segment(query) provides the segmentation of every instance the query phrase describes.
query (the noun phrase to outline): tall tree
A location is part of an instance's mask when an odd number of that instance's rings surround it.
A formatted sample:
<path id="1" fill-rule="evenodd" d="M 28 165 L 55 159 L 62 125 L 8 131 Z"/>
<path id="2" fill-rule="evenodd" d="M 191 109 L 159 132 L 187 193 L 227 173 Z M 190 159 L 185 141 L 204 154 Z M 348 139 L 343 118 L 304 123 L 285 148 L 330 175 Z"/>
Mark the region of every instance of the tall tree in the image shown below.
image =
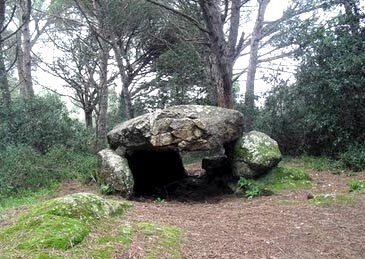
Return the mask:
<path id="1" fill-rule="evenodd" d="M 18 72 L 21 88 L 21 92 L 25 98 L 32 98 L 34 95 L 33 83 L 32 78 L 32 68 L 31 45 L 30 18 L 31 18 L 32 4 L 31 0 L 19 0 L 19 9 L 20 23 L 22 28 L 19 32 L 17 39 L 18 43 L 18 58 L 17 62 L 18 66 Z"/>
<path id="2" fill-rule="evenodd" d="M 260 39 L 262 39 L 262 31 L 264 23 L 264 18 L 266 10 L 270 0 L 258 0 L 259 7 L 258 8 L 258 12 L 255 23 L 253 31 L 251 36 L 250 49 L 250 56 L 249 63 L 247 71 L 247 75 L 245 97 L 245 129 L 247 132 L 253 129 L 254 120 L 255 104 L 254 105 L 255 99 L 255 94 L 254 87 L 255 83 L 256 73 L 258 62 L 258 55 Z"/>
<path id="3" fill-rule="evenodd" d="M 241 7 L 250 0 L 226 0 L 222 6 L 222 1 L 214 0 L 199 0 L 197 3 L 201 11 L 201 15 L 197 17 L 176 8 L 172 5 L 168 5 L 158 1 L 152 0 L 146 0 L 174 13 L 189 21 L 200 29 L 204 35 L 208 40 L 207 45 L 210 51 L 210 76 L 216 89 L 218 106 L 232 108 L 233 106 L 233 78 L 233 65 L 241 52 L 244 42 L 244 34 L 239 34 L 239 29 L 241 17 Z M 228 32 L 226 33 L 225 27 L 228 23 Z M 178 2 L 187 2 L 191 2 L 182 0 Z"/>
<path id="4" fill-rule="evenodd" d="M 296 76 L 297 81 L 293 84 L 279 84 L 268 98 L 264 110 L 267 117 L 264 122 L 284 149 L 287 153 L 297 153 L 303 151 L 313 155 L 328 155 L 335 156 L 344 151 L 351 146 L 363 146 L 365 138 L 365 89 L 363 83 L 365 79 L 365 53 L 364 49 L 365 29 L 361 24 L 365 16 L 359 7 L 360 2 L 356 0 L 349 1 L 338 1 L 326 7 L 333 17 L 324 20 L 307 28 L 307 33 L 303 35 L 296 35 L 301 42 L 298 57 L 300 63 Z M 348 3 L 352 4 L 350 10 L 346 9 Z"/>
<path id="5" fill-rule="evenodd" d="M 111 34 L 111 42 L 120 76 L 122 87 L 121 97 L 125 115 L 127 119 L 133 118 L 134 114 L 132 100 L 134 96 L 144 89 L 144 86 L 135 87 L 134 82 L 152 72 L 154 68 L 152 65 L 166 48 L 168 44 L 168 24 L 165 19 L 160 19 L 158 11 L 155 6 L 140 0 L 138 1 L 124 0 L 122 6 L 119 2 L 117 7 L 113 5 L 105 6 L 109 15 L 107 20 L 109 29 Z"/>
<path id="6" fill-rule="evenodd" d="M 5 19 L 6 4 L 6 0 L 0 0 L 0 87 L 1 95 L 3 103 L 3 108 L 5 115 L 7 119 L 7 125 L 9 132 L 12 132 L 12 128 L 13 122 L 11 102 L 10 89 L 7 73 L 8 72 L 5 64 L 4 49 L 3 49 L 5 37 L 5 33 L 9 22 L 7 23 Z M 12 18 L 10 16 L 10 21 Z"/>

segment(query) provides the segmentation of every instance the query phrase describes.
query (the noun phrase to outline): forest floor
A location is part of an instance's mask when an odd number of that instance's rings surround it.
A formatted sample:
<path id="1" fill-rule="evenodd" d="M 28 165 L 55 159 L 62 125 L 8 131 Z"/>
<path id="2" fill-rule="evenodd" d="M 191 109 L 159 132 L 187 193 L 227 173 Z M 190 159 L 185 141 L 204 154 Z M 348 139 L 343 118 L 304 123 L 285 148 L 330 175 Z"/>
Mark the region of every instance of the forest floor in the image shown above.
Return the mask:
<path id="1" fill-rule="evenodd" d="M 173 247 L 182 251 L 174 255 L 161 253 L 157 258 L 287 258 L 365 258 L 365 194 L 360 192 L 355 194 L 349 192 L 349 182 L 356 180 L 365 180 L 365 172 L 349 175 L 336 175 L 329 171 L 306 170 L 314 180 L 311 188 L 292 191 L 285 191 L 278 194 L 250 199 L 229 195 L 217 196 L 198 201 L 159 200 L 147 199 L 132 202 L 133 206 L 126 215 L 113 221 L 111 229 L 116 229 L 118 225 L 135 224 L 142 222 L 148 222 L 163 226 L 174 226 L 181 230 L 181 244 Z M 147 237 L 138 238 L 138 234 L 132 239 L 128 249 L 119 251 L 116 246 L 110 258 L 146 258 L 145 249 L 151 241 Z M 94 186 L 84 186 L 74 182 L 69 182 L 62 185 L 54 195 L 58 196 L 82 191 L 97 192 Z M 10 224 L 23 209 L 11 209 L 6 212 L 7 216 L 0 224 L 0 228 Z M 316 199 L 308 199 L 308 193 L 313 194 Z"/>

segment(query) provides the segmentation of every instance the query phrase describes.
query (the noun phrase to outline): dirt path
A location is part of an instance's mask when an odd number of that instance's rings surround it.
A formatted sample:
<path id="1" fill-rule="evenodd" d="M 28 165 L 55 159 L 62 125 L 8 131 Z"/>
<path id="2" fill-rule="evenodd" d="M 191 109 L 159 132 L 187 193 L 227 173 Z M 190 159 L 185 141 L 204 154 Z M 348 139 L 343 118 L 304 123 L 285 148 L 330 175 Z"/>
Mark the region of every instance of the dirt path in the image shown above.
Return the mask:
<path id="1" fill-rule="evenodd" d="M 319 206 L 311 205 L 306 195 L 310 192 L 315 196 L 321 194 L 348 194 L 348 181 L 355 179 L 365 179 L 365 172 L 351 177 L 334 175 L 329 172 L 320 172 L 310 171 L 314 186 L 309 190 L 303 190 L 249 200 L 231 195 L 214 197 L 205 201 L 195 202 L 180 202 L 175 200 L 157 203 L 152 200 L 133 202 L 133 206 L 125 217 L 120 218 L 120 224 L 127 222 L 152 222 L 180 227 L 183 235 L 182 253 L 183 257 L 192 259 L 207 258 L 233 258 L 280 258 L 284 259 L 299 258 L 365 258 L 365 194 L 356 194 L 356 202 L 351 204 L 335 204 Z M 55 196 L 60 196 L 81 191 L 92 192 L 98 192 L 94 186 L 84 186 L 74 182 L 68 182 L 61 186 Z M 8 211 L 8 218 L 4 224 L 8 225 L 22 212 L 21 208 Z M 132 242 L 131 250 L 139 251 L 143 246 L 138 243 Z M 142 258 L 138 252 L 129 258 Z M 121 258 L 119 253 L 115 258 Z"/>
<path id="2" fill-rule="evenodd" d="M 175 201 L 170 201 L 160 204 L 156 204 L 152 202 L 134 202 L 134 208 L 128 213 L 127 220 L 136 222 L 147 221 L 178 226 L 183 230 L 184 237 L 183 254 L 184 258 L 365 258 L 365 195 L 358 195 L 357 203 L 348 205 L 338 205 L 316 206 L 309 204 L 307 197 L 308 190 L 303 190 L 296 192 L 288 192 L 283 194 L 251 200 L 229 196 L 217 198 L 203 202 L 184 203 Z M 310 191 L 315 194 L 348 193 L 347 182 L 355 177 L 338 176 L 325 172 L 311 172 L 315 185 Z"/>

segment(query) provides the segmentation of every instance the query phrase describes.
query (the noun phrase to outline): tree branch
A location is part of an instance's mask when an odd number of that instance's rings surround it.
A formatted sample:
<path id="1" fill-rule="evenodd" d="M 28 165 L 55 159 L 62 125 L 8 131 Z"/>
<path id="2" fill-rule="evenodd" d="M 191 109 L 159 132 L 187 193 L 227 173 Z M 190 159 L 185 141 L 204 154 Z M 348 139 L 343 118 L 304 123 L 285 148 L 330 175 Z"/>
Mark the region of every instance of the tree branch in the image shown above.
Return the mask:
<path id="1" fill-rule="evenodd" d="M 160 2 L 152 0 L 145 0 L 148 2 L 163 8 L 177 15 L 181 16 L 187 20 L 191 22 L 200 30 L 205 33 L 208 33 L 209 35 L 209 31 L 197 20 L 193 17 L 178 10 L 174 8 L 168 6 Z"/>

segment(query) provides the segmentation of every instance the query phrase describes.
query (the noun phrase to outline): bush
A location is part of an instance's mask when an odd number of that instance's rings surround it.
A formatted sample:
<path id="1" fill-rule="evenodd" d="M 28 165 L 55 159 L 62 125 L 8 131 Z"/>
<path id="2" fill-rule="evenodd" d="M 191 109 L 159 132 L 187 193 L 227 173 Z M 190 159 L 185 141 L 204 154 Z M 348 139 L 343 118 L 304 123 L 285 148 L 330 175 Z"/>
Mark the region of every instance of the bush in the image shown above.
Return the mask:
<path id="1" fill-rule="evenodd" d="M 81 123 L 70 118 L 66 107 L 56 95 L 47 95 L 43 97 L 35 97 L 30 100 L 15 100 L 13 104 L 13 109 L 12 116 L 14 122 L 10 130 L 6 125 L 6 119 L 5 114 L 0 113 L 0 147 L 4 148 L 11 143 L 15 145 L 23 145 L 30 146 L 42 153 L 46 153 L 53 145 L 62 145 L 80 150 L 88 150 L 91 145 L 92 139 L 91 135 L 87 131 Z"/>
<path id="2" fill-rule="evenodd" d="M 365 170 L 365 148 L 364 146 L 359 144 L 360 145 L 354 145 L 350 146 L 347 151 L 341 154 L 340 155 L 340 160 L 343 165 L 348 168 L 356 172 L 357 171 L 361 171 Z"/>
<path id="3" fill-rule="evenodd" d="M 53 146 L 47 153 L 42 154 L 29 146 L 21 145 L 17 146 L 13 145 L 6 148 L 0 151 L 0 196 L 9 196 L 29 190 L 35 190 L 39 188 L 48 186 L 53 183 L 68 179 L 78 179 L 82 181 L 87 181 L 91 176 L 97 167 L 97 160 L 95 156 L 89 153 L 68 149 L 63 146 Z"/>

